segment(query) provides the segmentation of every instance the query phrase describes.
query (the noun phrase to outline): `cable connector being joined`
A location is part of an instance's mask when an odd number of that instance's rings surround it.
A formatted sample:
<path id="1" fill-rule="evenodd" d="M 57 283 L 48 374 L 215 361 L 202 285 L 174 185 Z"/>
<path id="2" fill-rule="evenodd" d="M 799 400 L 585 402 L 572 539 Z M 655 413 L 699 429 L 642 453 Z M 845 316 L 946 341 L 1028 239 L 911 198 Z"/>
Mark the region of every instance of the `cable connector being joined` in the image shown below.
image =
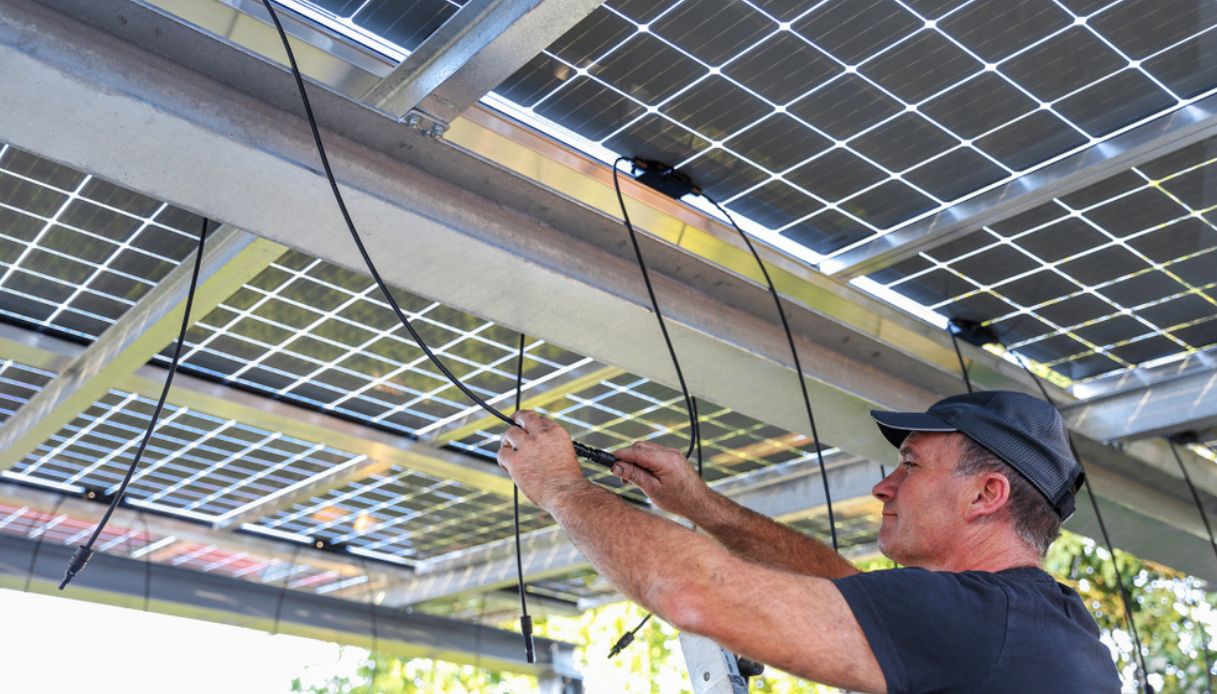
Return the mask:
<path id="1" fill-rule="evenodd" d="M 614 455 L 606 451 L 591 447 L 576 441 L 574 441 L 573 446 L 577 455 L 604 467 L 611 467 L 617 460 Z"/>
<path id="2" fill-rule="evenodd" d="M 58 587 L 62 592 L 66 587 L 81 570 L 83 570 L 95 553 L 85 545 L 80 545 L 77 548 L 70 561 L 64 577 Z"/>

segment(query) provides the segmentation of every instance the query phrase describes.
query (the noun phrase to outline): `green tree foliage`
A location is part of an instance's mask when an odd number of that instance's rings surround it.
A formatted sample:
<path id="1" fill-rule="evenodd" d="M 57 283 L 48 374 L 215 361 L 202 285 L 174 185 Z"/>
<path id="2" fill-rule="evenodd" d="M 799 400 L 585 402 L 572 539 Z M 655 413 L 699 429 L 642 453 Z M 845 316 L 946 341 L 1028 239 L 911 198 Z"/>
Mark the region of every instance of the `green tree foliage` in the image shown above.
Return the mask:
<path id="1" fill-rule="evenodd" d="M 1052 546 L 1044 567 L 1059 580 L 1077 590 L 1101 629 L 1104 642 L 1117 654 L 1117 665 L 1125 682 L 1133 681 L 1136 670 L 1132 638 L 1127 628 L 1117 582 L 1117 564 L 1131 595 L 1134 620 L 1146 654 L 1151 685 L 1160 693 L 1213 691 L 1209 673 L 1217 663 L 1214 627 L 1217 623 L 1217 594 L 1206 594 L 1202 581 L 1117 550 L 1115 565 L 1108 550 L 1088 538 L 1066 533 Z"/>
<path id="2" fill-rule="evenodd" d="M 1117 551 L 1117 561 L 1134 598 L 1133 610 L 1139 632 L 1146 649 L 1151 684 L 1162 694 L 1212 691 L 1207 670 L 1217 666 L 1217 595 L 1206 593 L 1200 580 Z M 575 659 L 589 693 L 665 694 L 691 691 L 674 628 L 654 618 L 636 634 L 635 642 L 613 660 L 606 653 L 621 635 L 635 626 L 646 613 L 631 603 L 615 603 L 588 611 L 577 617 L 537 618 L 537 635 L 579 644 Z M 308 685 L 297 679 L 291 691 L 307 694 L 400 694 L 427 692 L 512 694 L 536 689 L 531 678 L 425 659 L 374 658 L 350 675 L 335 676 L 325 683 Z M 1059 580 L 1077 590 L 1100 626 L 1104 642 L 1116 653 L 1117 665 L 1131 693 L 1134 676 L 1133 643 L 1125 624 L 1113 565 L 1106 549 L 1081 536 L 1066 533 L 1050 550 L 1044 567 Z M 761 694 L 818 694 L 836 691 L 768 668 L 764 675 L 752 681 L 751 691 Z M 892 568 L 890 560 L 877 559 L 859 566 L 864 570 Z M 515 629 L 516 624 L 504 624 L 502 628 Z"/>

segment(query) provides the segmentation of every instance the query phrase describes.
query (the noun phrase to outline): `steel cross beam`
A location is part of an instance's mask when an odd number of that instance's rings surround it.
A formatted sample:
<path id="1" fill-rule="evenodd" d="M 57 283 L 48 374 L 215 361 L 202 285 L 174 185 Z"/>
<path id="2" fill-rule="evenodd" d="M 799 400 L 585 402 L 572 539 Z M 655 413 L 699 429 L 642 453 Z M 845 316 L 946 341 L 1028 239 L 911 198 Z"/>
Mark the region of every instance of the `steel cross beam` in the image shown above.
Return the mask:
<path id="1" fill-rule="evenodd" d="M 159 564 L 146 567 L 143 561 L 99 553 L 72 586 L 69 597 L 105 604 L 137 608 L 143 604 L 146 571 L 150 571 L 150 604 L 157 612 L 269 631 L 275 625 L 280 597 L 284 595 L 278 629 L 282 633 L 360 646 L 404 657 L 425 657 L 547 677 L 555 674 L 578 679 L 573 663 L 574 644 L 537 638 L 537 664 L 525 663 L 519 634 L 435 616 L 367 605 L 361 602 L 290 590 L 285 595 L 279 587 Z M 0 534 L 0 585 L 21 590 L 35 554 L 35 541 Z M 47 544 L 38 549 L 31 588 L 37 592 L 58 595 L 55 586 L 72 551 L 70 547 Z M 372 611 L 375 615 L 375 644 L 372 639 Z"/>
<path id="2" fill-rule="evenodd" d="M 1217 369 L 1192 373 L 1176 378 L 1163 380 L 1144 386 L 1090 399 L 1066 408 L 1063 412 L 1070 427 L 1100 441 L 1125 440 L 1167 435 L 1185 431 L 1198 431 L 1217 424 Z"/>
<path id="3" fill-rule="evenodd" d="M 921 252 L 944 244 L 989 224 L 998 222 L 1176 150 L 1217 135 L 1217 94 L 1162 116 L 1107 141 L 1102 142 L 1033 173 L 1023 175 L 993 190 L 948 208 L 923 221 L 901 228 L 823 262 L 820 267 L 826 273 L 843 278 L 850 278 L 875 272 Z"/>
<path id="4" fill-rule="evenodd" d="M 599 6 L 604 0 L 469 0 L 448 20 L 429 36 L 385 78 L 364 95 L 365 100 L 396 117 L 403 118 L 416 109 L 440 126 L 431 133 L 440 136 L 454 119 L 539 54 Z"/>
<path id="5" fill-rule="evenodd" d="M 115 386 L 116 382 L 144 365 L 175 338 L 179 329 L 194 262 L 193 254 L 182 262 L 80 354 L 56 378 L 16 412 L 0 429 L 0 471 L 11 468 Z M 193 308 L 196 316 L 204 315 L 237 290 L 282 254 L 284 247 L 231 227 L 220 226 L 206 246 Z"/>

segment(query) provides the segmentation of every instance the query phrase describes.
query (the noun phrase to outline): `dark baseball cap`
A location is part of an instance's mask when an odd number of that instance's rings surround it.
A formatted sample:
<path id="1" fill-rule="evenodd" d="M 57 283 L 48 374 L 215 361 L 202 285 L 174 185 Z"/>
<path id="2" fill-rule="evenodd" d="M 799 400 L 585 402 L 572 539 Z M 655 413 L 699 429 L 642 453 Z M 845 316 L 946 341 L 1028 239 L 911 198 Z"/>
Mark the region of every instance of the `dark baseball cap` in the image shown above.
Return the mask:
<path id="1" fill-rule="evenodd" d="M 980 391 L 948 397 L 936 403 L 923 413 L 875 411 L 870 412 L 885 437 L 898 449 L 910 432 L 956 432 L 964 434 L 1013 467 L 1046 497 L 1061 518 L 1066 519 L 1074 512 L 1074 496 L 1084 480 L 1082 467 L 1072 454 L 1065 423 L 1057 409 L 1045 401 L 1022 393 L 1007 391 Z"/>

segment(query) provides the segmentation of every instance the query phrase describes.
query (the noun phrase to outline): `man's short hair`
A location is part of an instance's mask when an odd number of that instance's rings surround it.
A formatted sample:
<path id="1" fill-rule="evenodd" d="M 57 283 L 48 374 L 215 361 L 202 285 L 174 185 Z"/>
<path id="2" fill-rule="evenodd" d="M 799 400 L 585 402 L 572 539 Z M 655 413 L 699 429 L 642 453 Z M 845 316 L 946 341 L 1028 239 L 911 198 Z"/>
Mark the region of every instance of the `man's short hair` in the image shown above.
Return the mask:
<path id="1" fill-rule="evenodd" d="M 1023 475 L 990 451 L 965 435 L 960 434 L 959 456 L 954 471 L 955 476 L 966 476 L 983 473 L 996 472 L 1003 474 L 1009 482 L 1010 490 L 1007 506 L 1018 536 L 1037 550 L 1041 558 L 1045 556 L 1050 546 L 1060 535 L 1061 519 L 1045 496 L 1038 491 Z"/>

